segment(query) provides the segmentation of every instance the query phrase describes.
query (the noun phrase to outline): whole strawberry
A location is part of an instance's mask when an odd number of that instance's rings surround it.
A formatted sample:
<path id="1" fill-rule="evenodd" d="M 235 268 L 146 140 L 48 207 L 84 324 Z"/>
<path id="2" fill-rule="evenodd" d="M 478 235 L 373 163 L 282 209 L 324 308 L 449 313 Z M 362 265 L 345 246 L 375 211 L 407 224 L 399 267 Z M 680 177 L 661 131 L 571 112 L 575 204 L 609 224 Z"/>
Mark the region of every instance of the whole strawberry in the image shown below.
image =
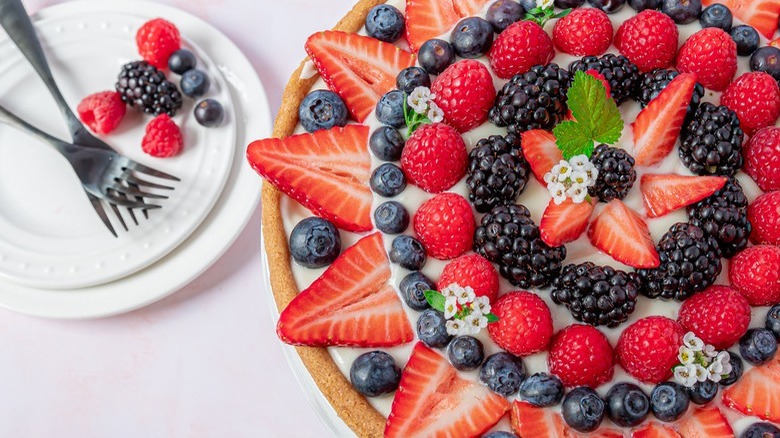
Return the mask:
<path id="1" fill-rule="evenodd" d="M 460 132 L 464 132 L 479 126 L 487 120 L 488 111 L 493 104 L 496 92 L 490 73 L 485 65 L 477 61 L 471 60 L 462 60 L 450 66 L 435 79 L 430 89 L 435 95 L 434 102 L 444 111 L 444 120 Z"/>
<path id="2" fill-rule="evenodd" d="M 552 41 L 545 31 L 537 23 L 530 21 L 517 21 L 497 36 L 488 55 L 491 67 L 497 76 L 506 80 L 517 74 L 526 73 L 532 66 L 549 63 L 555 55 Z"/>
<path id="3" fill-rule="evenodd" d="M 706 343 L 712 345 L 719 350 L 727 349 L 737 342 L 746 332 L 751 320 L 751 309 L 747 300 L 736 290 L 730 287 L 715 285 L 700 293 L 696 294 L 684 302 L 679 311 L 678 322 L 686 331 L 691 331 Z"/>
<path id="4" fill-rule="evenodd" d="M 422 124 L 409 138 L 402 152 L 401 161 L 402 170 L 409 181 L 429 193 L 438 193 L 448 189 L 458 182 L 466 173 L 468 161 L 468 153 L 464 142 L 457 130 L 450 126 L 442 123 Z"/>
<path id="5" fill-rule="evenodd" d="M 780 190 L 774 192 L 766 193 L 757 198 L 753 203 L 748 206 L 748 219 L 753 228 L 750 238 L 755 244 L 768 244 L 780 246 Z"/>
<path id="6" fill-rule="evenodd" d="M 526 356 L 546 349 L 550 342 L 553 332 L 553 324 L 550 310 L 542 299 L 533 293 L 525 291 L 518 291 L 505 294 L 492 305 L 492 313 L 498 317 L 499 321 L 488 325 L 488 331 L 492 339 L 502 348 L 508 352 L 517 356 Z"/>
<path id="7" fill-rule="evenodd" d="M 556 334 L 553 340 L 548 357 L 548 365 L 550 372 L 558 376 L 566 387 L 588 386 L 594 389 L 610 380 L 614 372 L 614 356 L 612 347 L 604 334 L 597 329 L 589 325 L 576 324 L 565 328 Z"/>
<path id="8" fill-rule="evenodd" d="M 84 98 L 77 107 L 77 111 L 82 122 L 89 127 L 89 129 L 98 134 L 107 134 L 114 130 L 119 124 L 123 118 L 126 112 L 126 105 L 122 100 L 120 94 L 114 91 L 105 91 L 92 94 Z"/>
<path id="9" fill-rule="evenodd" d="M 774 125 L 780 115 L 780 88 L 772 76 L 763 72 L 750 72 L 744 74 L 729 85 L 721 97 L 721 104 L 733 110 L 739 118 L 741 127 L 746 134 L 752 135 L 761 128 Z"/>
<path id="10" fill-rule="evenodd" d="M 179 128 L 171 118 L 166 114 L 161 114 L 148 123 L 146 127 L 145 134 L 142 140 L 142 148 L 144 152 L 152 156 L 161 158 L 175 156 L 183 149 L 183 140 L 181 132 Z"/>
<path id="11" fill-rule="evenodd" d="M 476 222 L 470 205 L 466 199 L 457 194 L 448 192 L 437 195 L 422 204 L 414 215 L 413 224 L 414 230 L 429 255 L 435 258 L 443 260 L 452 259 L 471 249 Z"/>
<path id="12" fill-rule="evenodd" d="M 780 190 L 780 128 L 772 126 L 761 129 L 753 136 L 747 144 L 744 151 L 745 161 L 744 169 L 753 179 L 759 187 L 766 192 Z"/>
<path id="13" fill-rule="evenodd" d="M 613 28 L 610 20 L 606 13 L 600 9 L 594 8 L 585 8 L 574 10 L 556 23 L 553 30 L 553 42 L 556 48 L 565 53 L 577 56 L 597 56 L 606 52 L 612 42 L 613 34 Z"/>
<path id="14" fill-rule="evenodd" d="M 650 316 L 637 321 L 624 330 L 619 339 L 616 350 L 619 364 L 632 376 L 643 382 L 656 384 L 666 380 L 672 376 L 672 367 L 678 363 L 678 348 L 683 345 L 684 330 L 676 321 L 662 316 Z"/>
<path id="15" fill-rule="evenodd" d="M 667 68 L 673 64 L 677 55 L 679 33 L 676 25 L 672 19 L 667 15 L 658 11 L 649 9 L 643 11 L 624 22 L 619 28 L 615 38 L 615 45 L 622 55 L 626 56 L 629 60 L 636 64 L 640 71 L 645 72 L 658 68 Z"/>
<path id="16" fill-rule="evenodd" d="M 747 248 L 733 258 L 729 265 L 729 279 L 733 287 L 737 289 L 747 300 L 751 306 L 770 306 L 780 303 L 780 247 L 769 245 L 759 245 Z"/>
<path id="17" fill-rule="evenodd" d="M 140 27 L 136 34 L 136 41 L 139 53 L 143 59 L 160 69 L 167 68 L 170 55 L 181 47 L 181 40 L 179 31 L 173 23 L 161 18 L 157 18 L 147 22 Z"/>
<path id="18" fill-rule="evenodd" d="M 718 28 L 711 27 L 703 29 L 690 37 L 679 50 L 677 61 L 677 70 L 683 73 L 695 73 L 699 82 L 704 86 L 716 91 L 724 91 L 737 72 L 737 55 L 736 44 L 728 33 Z"/>
<path id="19" fill-rule="evenodd" d="M 437 283 L 438 291 L 454 282 L 463 287 L 470 286 L 474 291 L 477 296 L 487 296 L 491 303 L 497 299 L 499 287 L 499 280 L 497 271 L 491 263 L 486 259 L 478 254 L 474 253 L 473 254 L 463 255 L 448 263 L 444 268 Z"/>

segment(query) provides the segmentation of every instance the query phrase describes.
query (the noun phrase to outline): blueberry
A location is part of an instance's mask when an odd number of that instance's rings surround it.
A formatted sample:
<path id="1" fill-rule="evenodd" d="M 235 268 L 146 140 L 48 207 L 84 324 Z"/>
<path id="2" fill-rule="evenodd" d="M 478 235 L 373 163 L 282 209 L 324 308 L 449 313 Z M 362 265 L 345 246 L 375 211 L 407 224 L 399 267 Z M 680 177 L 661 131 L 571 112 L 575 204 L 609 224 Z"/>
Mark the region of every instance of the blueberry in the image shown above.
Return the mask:
<path id="1" fill-rule="evenodd" d="M 568 393 L 564 398 L 562 406 L 562 412 L 565 422 L 572 428 L 581 432 L 591 432 L 597 429 L 601 423 L 604 417 L 606 408 L 605 403 L 593 389 L 586 387 L 577 387 Z"/>
<path id="2" fill-rule="evenodd" d="M 537 7 L 537 1 L 535 0 L 518 0 L 518 3 L 523 7 L 524 11 L 529 11 Z"/>
<path id="3" fill-rule="evenodd" d="M 292 257 L 299 264 L 308 268 L 320 268 L 330 264 L 338 257 L 341 249 L 340 235 L 336 227 L 328 220 L 317 217 L 309 217 L 300 221 L 293 229 L 290 235 L 289 244 Z"/>
<path id="4" fill-rule="evenodd" d="M 703 10 L 699 18 L 699 21 L 702 28 L 707 28 L 712 27 L 719 28 L 727 32 L 731 31 L 733 23 L 733 16 L 729 8 L 724 5 L 715 3 L 709 6 Z"/>
<path id="5" fill-rule="evenodd" d="M 655 10 L 659 8 L 662 0 L 628 0 L 629 6 L 636 11 L 639 12 L 650 9 L 651 10 Z"/>
<path id="6" fill-rule="evenodd" d="M 419 270 L 425 265 L 426 259 L 426 254 L 423 245 L 416 239 L 407 235 L 400 235 L 393 239 L 389 256 L 391 261 L 406 269 L 414 271 Z"/>
<path id="7" fill-rule="evenodd" d="M 697 20 L 702 11 L 702 4 L 701 0 L 663 0 L 661 7 L 662 12 L 672 18 L 675 23 L 680 24 L 687 24 Z"/>
<path id="8" fill-rule="evenodd" d="M 492 26 L 487 20 L 477 17 L 470 17 L 464 19 L 457 23 L 450 36 L 450 42 L 457 55 L 466 58 L 477 58 L 488 52 L 492 44 L 494 33 Z"/>
<path id="9" fill-rule="evenodd" d="M 719 385 L 711 380 L 706 380 L 703 382 L 696 382 L 693 387 L 688 388 L 689 397 L 691 402 L 698 405 L 704 405 L 712 401 L 716 396 L 719 389 Z"/>
<path id="10" fill-rule="evenodd" d="M 395 201 L 388 201 L 379 205 L 374 212 L 374 219 L 377 229 L 386 234 L 398 234 L 404 231 L 408 227 L 410 220 L 409 214 L 403 205 Z"/>
<path id="11" fill-rule="evenodd" d="M 222 123 L 224 116 L 224 110 L 221 104 L 216 100 L 208 98 L 201 101 L 194 107 L 194 117 L 199 124 L 206 127 L 215 127 Z"/>
<path id="12" fill-rule="evenodd" d="M 191 97 L 199 97 L 204 95 L 208 90 L 210 86 L 210 80 L 206 73 L 197 69 L 191 69 L 182 74 L 180 85 L 182 93 Z"/>
<path id="13" fill-rule="evenodd" d="M 554 6 L 560 8 L 560 9 L 575 8 L 582 6 L 585 2 L 585 0 L 554 0 Z"/>
<path id="14" fill-rule="evenodd" d="M 486 13 L 486 19 L 491 25 L 493 29 L 496 33 L 500 33 L 512 24 L 523 19 L 525 15 L 525 11 L 520 4 L 513 0 L 498 0 L 491 4 Z"/>
<path id="15" fill-rule="evenodd" d="M 744 430 L 740 436 L 740 438 L 780 438 L 780 429 L 772 424 L 767 422 L 758 422 L 751 425 Z"/>
<path id="16" fill-rule="evenodd" d="M 760 42 L 760 38 L 758 32 L 753 27 L 746 25 L 740 25 L 735 27 L 731 30 L 730 34 L 737 46 L 737 52 L 739 56 L 746 56 L 750 55 L 757 50 Z"/>
<path id="17" fill-rule="evenodd" d="M 381 97 L 376 106 L 376 116 L 381 123 L 397 128 L 401 127 L 405 125 L 404 108 L 404 101 L 405 99 L 403 91 L 397 90 L 392 90 Z"/>
<path id="18" fill-rule="evenodd" d="M 197 61 L 195 55 L 190 51 L 186 49 L 179 49 L 171 54 L 168 61 L 168 67 L 172 72 L 180 75 L 196 67 Z"/>
<path id="19" fill-rule="evenodd" d="M 484 349 L 482 343 L 477 339 L 471 336 L 457 336 L 449 344 L 447 348 L 447 354 L 450 361 L 455 368 L 462 371 L 466 371 L 476 369 L 481 365 L 485 358 Z"/>
<path id="20" fill-rule="evenodd" d="M 339 95 L 329 90 L 315 90 L 306 95 L 300 104 L 298 112 L 301 125 L 309 132 L 313 132 L 323 129 L 330 129 L 336 126 L 345 126 L 347 122 L 348 112 L 346 105 Z"/>
<path id="21" fill-rule="evenodd" d="M 608 14 L 612 14 L 617 12 L 621 10 L 626 4 L 626 0 L 588 0 L 588 2 L 592 7 L 601 9 Z"/>
<path id="22" fill-rule="evenodd" d="M 483 437 L 480 438 L 516 438 L 518 437 L 514 434 L 510 432 L 502 431 L 493 431 L 481 436 Z"/>
<path id="23" fill-rule="evenodd" d="M 420 86 L 430 88 L 431 84 L 430 76 L 428 74 L 425 70 L 419 67 L 414 66 L 403 69 L 396 77 L 396 84 L 398 89 L 408 94 L 414 91 L 415 88 Z"/>
<path id="24" fill-rule="evenodd" d="M 663 382 L 656 386 L 653 390 L 650 397 L 651 401 L 651 411 L 658 420 L 665 422 L 672 422 L 677 420 L 682 417 L 688 408 L 690 400 L 687 390 L 685 387 L 675 382 Z"/>
<path id="25" fill-rule="evenodd" d="M 367 34 L 372 37 L 379 40 L 392 43 L 396 41 L 403 35 L 405 27 L 404 18 L 403 14 L 395 7 L 383 4 L 374 7 L 367 13 L 365 24 Z"/>
<path id="26" fill-rule="evenodd" d="M 392 357 L 388 353 L 381 351 L 372 351 L 359 355 L 352 364 L 350 370 L 350 380 L 354 388 L 363 395 L 369 397 L 374 397 L 392 392 L 396 390 L 400 381 L 401 375 L 401 371 Z"/>
<path id="27" fill-rule="evenodd" d="M 436 290 L 436 284 L 419 271 L 414 271 L 405 276 L 400 283 L 399 288 L 402 296 L 406 304 L 413 310 L 422 311 L 431 308 L 423 293 L 428 290 Z"/>
<path id="28" fill-rule="evenodd" d="M 386 126 L 382 126 L 374 131 L 370 137 L 369 142 L 369 147 L 375 156 L 381 160 L 388 161 L 395 161 L 400 160 L 405 142 L 401 134 L 394 128 Z"/>
<path id="29" fill-rule="evenodd" d="M 777 304 L 770 308 L 768 312 L 765 323 L 766 329 L 770 330 L 775 336 L 776 338 L 780 338 L 780 304 Z"/>
<path id="30" fill-rule="evenodd" d="M 505 352 L 499 352 L 488 357 L 480 369 L 479 376 L 480 381 L 485 384 L 493 391 L 507 397 L 517 392 L 526 375 L 525 368 L 523 362 L 520 358 Z"/>
<path id="31" fill-rule="evenodd" d="M 384 163 L 375 169 L 372 173 L 370 179 L 370 185 L 372 190 L 379 195 L 385 197 L 392 197 L 397 195 L 405 189 L 406 183 L 405 177 L 402 170 L 397 165 L 390 163 Z"/>
<path id="32" fill-rule="evenodd" d="M 725 386 L 729 386 L 735 383 L 742 375 L 744 366 L 741 357 L 733 352 L 729 352 L 730 359 L 730 363 L 732 366 L 732 371 L 725 377 L 720 380 L 720 385 Z"/>
<path id="33" fill-rule="evenodd" d="M 750 59 L 750 67 L 752 71 L 757 71 L 764 72 L 771 75 L 776 80 L 780 80 L 780 49 L 772 46 L 766 46 L 760 48 L 753 53 Z"/>
<path id="34" fill-rule="evenodd" d="M 632 427 L 637 425 L 644 421 L 649 414 L 650 406 L 650 401 L 648 397 L 641 388 L 634 384 L 630 383 L 618 383 L 613 386 L 606 395 L 607 414 L 614 423 L 622 427 Z"/>
<path id="35" fill-rule="evenodd" d="M 753 328 L 748 330 L 739 341 L 739 346 L 740 354 L 744 360 L 754 365 L 760 365 L 769 361 L 775 354 L 777 350 L 777 340 L 772 332 L 763 328 Z"/>
<path id="36" fill-rule="evenodd" d="M 564 387 L 562 382 L 557 376 L 541 372 L 532 375 L 523 381 L 519 389 L 519 395 L 522 400 L 532 405 L 539 407 L 547 407 L 557 405 L 563 399 L 564 393 Z"/>
<path id="37" fill-rule="evenodd" d="M 420 316 L 417 322 L 417 333 L 420 340 L 430 347 L 435 348 L 444 348 L 450 341 L 453 337 L 447 333 L 446 324 L 446 319 L 443 313 L 434 309 L 426 309 Z"/>
<path id="38" fill-rule="evenodd" d="M 418 61 L 421 67 L 429 73 L 436 76 L 442 72 L 455 61 L 455 52 L 452 46 L 446 41 L 439 39 L 431 39 L 422 44 L 418 52 Z"/>

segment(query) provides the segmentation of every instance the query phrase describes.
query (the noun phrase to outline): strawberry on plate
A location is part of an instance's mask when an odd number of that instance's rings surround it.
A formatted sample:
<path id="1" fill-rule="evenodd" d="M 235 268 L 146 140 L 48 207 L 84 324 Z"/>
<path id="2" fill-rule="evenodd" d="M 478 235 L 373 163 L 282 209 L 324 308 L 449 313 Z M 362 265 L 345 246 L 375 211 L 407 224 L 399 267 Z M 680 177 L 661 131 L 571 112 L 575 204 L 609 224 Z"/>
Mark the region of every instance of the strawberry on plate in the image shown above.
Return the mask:
<path id="1" fill-rule="evenodd" d="M 681 438 L 680 434 L 670 427 L 654 421 L 653 422 L 649 422 L 639 429 L 634 431 L 631 436 L 633 438 Z"/>
<path id="2" fill-rule="evenodd" d="M 675 174 L 644 174 L 641 179 L 640 187 L 648 217 L 654 218 L 659 217 L 707 198 L 723 187 L 727 181 L 727 177 L 709 176 L 687 176 Z"/>
<path id="3" fill-rule="evenodd" d="M 630 209 L 620 200 L 615 199 L 608 204 L 589 226 L 588 235 L 592 244 L 618 261 L 632 267 L 639 268 L 653 268 L 660 266 L 660 259 L 653 242 L 647 225 L 639 215 Z"/>
<path id="4" fill-rule="evenodd" d="M 747 415 L 753 415 L 765 420 L 780 422 L 780 356 L 776 356 L 773 360 L 766 364 L 752 368 L 744 373 L 742 377 L 734 384 L 726 389 L 723 394 L 723 404 Z"/>
<path id="5" fill-rule="evenodd" d="M 728 421 L 721 411 L 715 405 L 706 407 L 696 408 L 682 419 L 679 424 L 679 432 L 685 438 L 733 438 L 735 435 Z"/>
<path id="6" fill-rule="evenodd" d="M 416 344 L 404 370 L 387 421 L 384 433 L 385 438 L 402 438 L 444 436 L 479 436 L 495 425 L 506 413 L 510 407 L 509 402 L 503 397 L 476 382 L 462 378 L 448 360 L 420 342 Z"/>
<path id="7" fill-rule="evenodd" d="M 468 59 L 456 62 L 445 69 L 433 82 L 430 91 L 436 95 L 434 100 L 444 113 L 444 120 L 460 132 L 468 131 L 482 124 L 487 120 L 488 112 L 493 105 L 496 93 L 490 73 L 485 65 L 477 61 Z"/>
<path id="8" fill-rule="evenodd" d="M 540 236 L 545 243 L 552 247 L 559 246 L 577 239 L 586 229 L 594 208 L 592 201 L 588 200 L 580 203 L 574 203 L 572 199 L 568 197 L 563 203 L 557 204 L 551 199 L 544 212 L 539 225 L 540 231 Z"/>
<path id="9" fill-rule="evenodd" d="M 390 268 L 380 232 L 362 238 L 342 253 L 325 272 L 306 289 L 298 294 L 281 313 L 277 328 L 278 337 L 288 344 L 314 346 L 390 347 L 413 341 L 414 333 L 403 306 L 394 289 L 388 282 L 390 278 Z"/>
<path id="10" fill-rule="evenodd" d="M 279 189 L 318 215 L 329 220 L 342 229 L 359 232 L 373 229 L 370 215 L 372 195 L 368 182 L 370 175 L 370 157 L 367 147 L 369 127 L 351 124 L 343 128 L 339 127 L 308 134 L 293 135 L 284 139 L 272 138 L 255 141 L 247 147 L 247 158 L 253 169 Z"/>
<path id="11" fill-rule="evenodd" d="M 705 7 L 715 3 L 719 3 L 728 7 L 731 11 L 734 17 L 745 23 L 750 25 L 767 38 L 772 39 L 778 27 L 778 18 L 780 15 L 780 0 L 703 0 L 702 2 Z"/>
<path id="12" fill-rule="evenodd" d="M 461 19 L 475 15 L 483 9 L 490 0 L 406 0 L 405 19 L 407 40 L 412 50 L 416 53 L 422 44 L 429 39 L 437 38 L 446 33 Z"/>
<path id="13" fill-rule="evenodd" d="M 517 435 L 521 437 L 533 437 L 562 438 L 566 438 L 566 427 L 563 419 L 560 413 L 553 411 L 552 409 L 536 407 L 526 402 L 520 401 L 514 401 L 511 408 L 511 422 L 512 428 Z"/>
<path id="14" fill-rule="evenodd" d="M 546 186 L 544 180 L 544 176 L 557 164 L 563 159 L 561 150 L 557 147 L 555 138 L 552 133 L 541 129 L 528 130 L 521 134 L 521 141 L 523 154 L 529 164 L 534 175 L 540 183 Z"/>

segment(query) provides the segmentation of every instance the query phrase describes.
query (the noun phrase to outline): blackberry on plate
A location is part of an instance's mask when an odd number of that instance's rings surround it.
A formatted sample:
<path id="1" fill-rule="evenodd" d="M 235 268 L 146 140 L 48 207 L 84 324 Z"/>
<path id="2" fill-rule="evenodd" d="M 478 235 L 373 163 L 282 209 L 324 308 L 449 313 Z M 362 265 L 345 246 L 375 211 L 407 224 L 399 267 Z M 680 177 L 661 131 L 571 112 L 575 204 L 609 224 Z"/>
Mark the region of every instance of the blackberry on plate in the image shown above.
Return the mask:
<path id="1" fill-rule="evenodd" d="M 731 258 L 747 246 L 749 237 L 752 230 L 752 226 L 748 219 L 747 212 L 748 201 L 737 179 L 731 177 L 722 188 L 707 198 L 688 207 L 687 210 L 690 223 L 700 228 L 707 234 L 714 237 L 718 244 L 724 258 Z"/>
<path id="2" fill-rule="evenodd" d="M 634 96 L 640 80 L 639 71 L 638 67 L 624 56 L 611 54 L 606 54 L 600 57 L 592 56 L 586 56 L 579 60 L 572 62 L 569 66 L 570 77 L 573 78 L 576 71 L 583 71 L 594 70 L 603 75 L 609 84 L 611 89 L 611 94 L 616 103 L 619 105 Z"/>
<path id="3" fill-rule="evenodd" d="M 744 134 L 736 113 L 724 106 L 716 106 L 708 101 L 699 106 L 682 131 L 679 152 L 680 159 L 692 172 L 701 175 L 714 175 L 733 176 L 743 165 L 742 146 Z"/>
<path id="4" fill-rule="evenodd" d="M 119 74 L 115 87 L 124 102 L 130 106 L 146 113 L 154 115 L 166 114 L 173 117 L 182 105 L 182 95 L 174 83 L 167 80 L 163 72 L 145 61 L 135 61 L 123 65 Z"/>
<path id="5" fill-rule="evenodd" d="M 596 147 L 592 155 L 591 161 L 599 172 L 594 185 L 588 188 L 589 195 L 598 199 L 603 202 L 609 202 L 615 199 L 623 199 L 628 194 L 636 179 L 636 172 L 634 168 L 635 162 L 634 158 L 627 152 L 624 149 L 612 147 L 603 144 Z"/>
<path id="6" fill-rule="evenodd" d="M 501 204 L 513 203 L 515 199 L 524 189 L 528 180 L 529 170 L 529 165 L 524 157 L 520 144 L 520 136 L 510 134 L 505 137 L 494 135 L 479 140 L 469 154 L 467 173 L 467 184 L 469 188 L 469 199 L 478 212 L 485 213 L 495 206 Z"/>
<path id="7" fill-rule="evenodd" d="M 641 292 L 651 298 L 673 299 L 682 301 L 712 285 L 720 273 L 722 268 L 720 249 L 715 238 L 706 234 L 699 227 L 686 223 L 675 223 L 661 239 L 656 247 L 660 257 L 660 266 L 656 268 L 638 270 L 642 285 Z"/>
<path id="8" fill-rule="evenodd" d="M 541 239 L 539 228 L 533 221 L 527 208 L 517 204 L 496 206 L 483 216 L 480 226 L 475 230 L 474 241 L 475 251 L 492 262 L 499 264 L 499 273 L 509 280 L 513 285 L 525 288 L 531 287 L 544 288 L 560 273 L 562 261 L 566 258 L 566 246 L 550 247 Z"/>
<path id="9" fill-rule="evenodd" d="M 652 99 L 656 98 L 668 85 L 673 79 L 679 75 L 679 71 L 658 68 L 642 74 L 640 80 L 637 90 L 636 99 L 640 104 L 642 108 L 646 107 Z M 693 94 L 687 111 L 687 117 L 691 116 L 699 106 L 705 92 L 704 88 L 698 81 L 695 85 Z"/>
<path id="10" fill-rule="evenodd" d="M 591 262 L 586 262 L 581 264 L 571 264 L 564 267 L 560 275 L 553 280 L 552 299 L 557 304 L 566 306 L 576 320 L 596 326 L 603 325 L 610 327 L 615 327 L 627 320 L 629 315 L 634 311 L 640 287 L 639 279 L 635 272 L 629 273 L 606 266 L 598 266 Z"/>
<path id="11" fill-rule="evenodd" d="M 528 72 L 516 75 L 508 82 L 502 88 L 497 94 L 494 106 L 489 110 L 488 117 L 496 125 L 502 127 L 506 126 L 509 133 L 518 135 L 526 131 L 539 128 L 550 130 L 565 117 L 568 109 L 566 103 L 566 94 L 569 84 L 569 72 L 554 63 L 546 65 L 538 65 L 531 68 Z"/>

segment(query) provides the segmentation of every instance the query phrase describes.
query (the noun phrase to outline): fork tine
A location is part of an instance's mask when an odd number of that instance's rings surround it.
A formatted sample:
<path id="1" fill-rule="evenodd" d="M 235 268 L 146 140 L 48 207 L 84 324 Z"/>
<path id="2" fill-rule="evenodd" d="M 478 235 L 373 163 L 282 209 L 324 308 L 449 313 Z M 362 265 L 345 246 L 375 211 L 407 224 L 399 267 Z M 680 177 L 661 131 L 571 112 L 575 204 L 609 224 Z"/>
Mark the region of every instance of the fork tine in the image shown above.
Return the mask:
<path id="1" fill-rule="evenodd" d="M 139 225 L 139 224 L 133 209 L 128 207 L 127 211 L 132 220 L 136 226 Z M 133 200 L 138 202 L 142 202 L 144 200 L 141 198 L 137 197 L 133 197 Z"/>
<path id="2" fill-rule="evenodd" d="M 130 169 L 153 176 L 164 179 L 172 180 L 178 182 L 182 180 L 174 176 L 158 170 L 149 167 L 141 164 L 137 162 L 131 162 L 125 167 Z"/>
<path id="3" fill-rule="evenodd" d="M 116 183 L 109 188 L 115 191 L 126 196 L 132 196 L 145 198 L 156 199 L 168 199 L 168 196 L 145 192 L 139 190 L 131 187 L 122 185 L 118 183 Z"/>
<path id="4" fill-rule="evenodd" d="M 129 231 L 129 230 L 118 208 L 115 204 L 111 203 L 110 205 L 115 215 L 126 232 Z"/>
<path id="5" fill-rule="evenodd" d="M 109 189 L 105 194 L 108 202 L 124 207 L 128 208 L 147 209 L 154 209 L 161 208 L 161 205 L 148 204 L 138 201 L 131 201 L 125 197 L 117 193 L 113 193 L 113 191 Z"/>
<path id="6" fill-rule="evenodd" d="M 118 237 L 118 236 L 107 215 L 99 198 L 87 192 L 88 197 L 91 204 L 96 213 L 106 227 L 111 233 L 114 237 Z"/>
<path id="7" fill-rule="evenodd" d="M 125 181 L 127 181 L 128 185 L 137 187 L 138 186 L 145 186 L 150 188 L 166 190 L 173 190 L 176 188 L 169 186 L 167 186 L 155 183 L 138 178 L 133 175 L 125 175 Z"/>

